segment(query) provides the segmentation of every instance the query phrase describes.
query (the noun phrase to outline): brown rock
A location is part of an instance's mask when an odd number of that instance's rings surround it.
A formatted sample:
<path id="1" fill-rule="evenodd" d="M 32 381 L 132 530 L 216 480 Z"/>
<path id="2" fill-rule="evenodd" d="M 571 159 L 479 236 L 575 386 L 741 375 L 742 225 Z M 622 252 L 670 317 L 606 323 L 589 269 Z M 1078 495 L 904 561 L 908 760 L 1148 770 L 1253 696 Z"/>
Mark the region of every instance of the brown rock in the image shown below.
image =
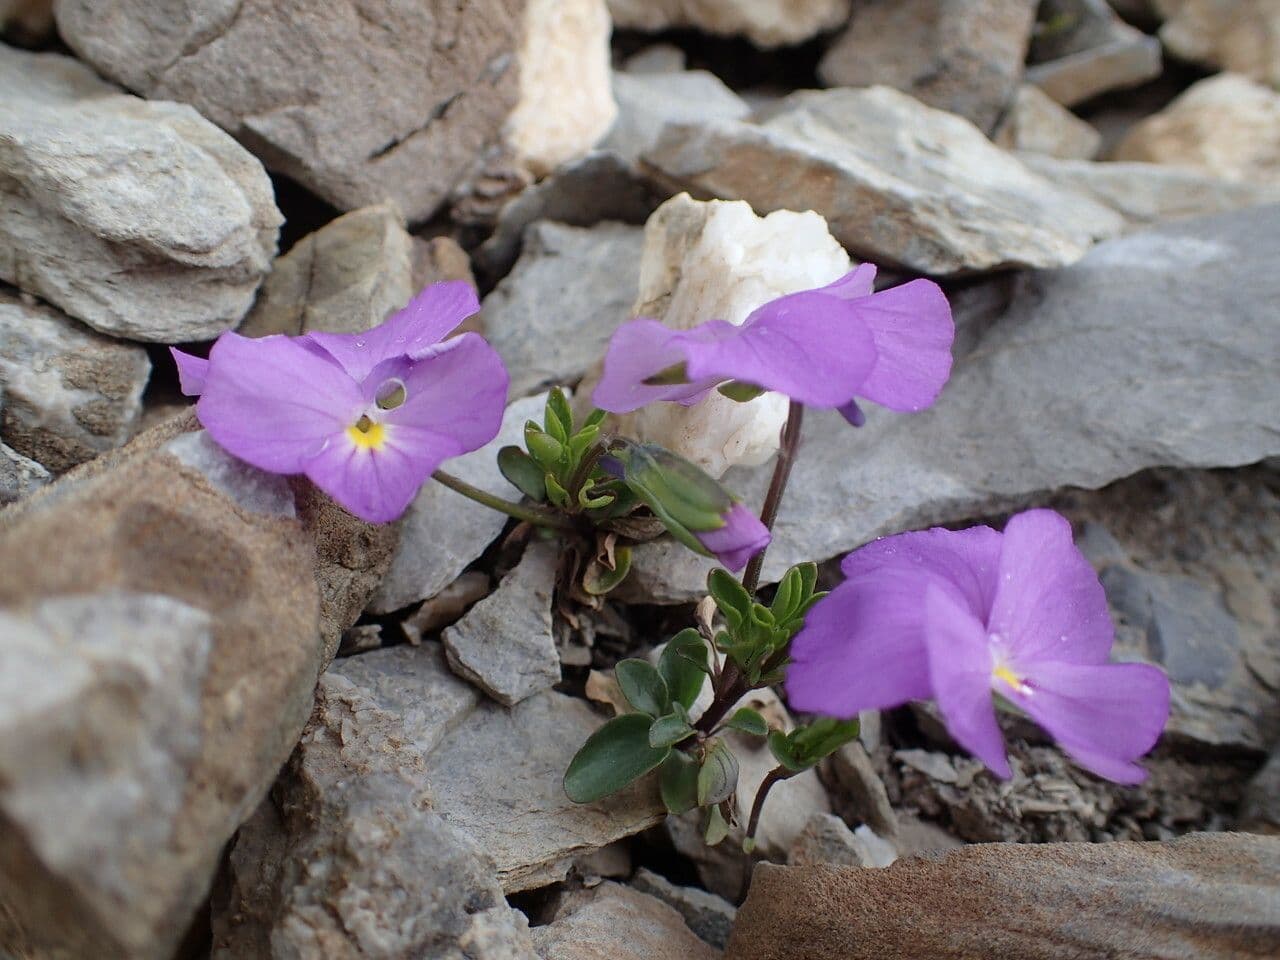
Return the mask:
<path id="1" fill-rule="evenodd" d="M 865 0 L 856 6 L 847 27 L 819 64 L 819 76 L 827 86 L 869 86 L 881 83 L 907 92 L 928 105 L 959 114 L 989 132 L 1005 108 L 1021 77 L 1035 18 L 1036 4 L 1030 0 Z"/>
<path id="2" fill-rule="evenodd" d="M 493 142 L 517 99 L 515 60 L 525 0 L 484 0 L 462 4 L 441 0 L 402 4 L 370 4 L 349 0 L 319 4 L 298 0 L 257 0 L 153 4 L 147 0 L 61 0 L 55 9 L 61 36 L 77 53 L 103 73 L 151 99 L 162 98 L 188 103 L 250 147 L 268 166 L 290 176 L 344 210 L 393 199 L 411 222 L 426 219 L 469 169 L 486 144 Z"/>
<path id="3" fill-rule="evenodd" d="M 1163 843 L 1064 844 L 1029 846 L 999 844 L 972 846 L 937 856 L 909 858 L 884 869 L 759 866 L 726 952 L 727 960 L 899 960 L 1016 957 L 1022 960 L 1083 960 L 1095 957 L 1205 960 L 1275 957 L 1280 950 L 1280 840 L 1236 834 L 1198 834 Z"/>

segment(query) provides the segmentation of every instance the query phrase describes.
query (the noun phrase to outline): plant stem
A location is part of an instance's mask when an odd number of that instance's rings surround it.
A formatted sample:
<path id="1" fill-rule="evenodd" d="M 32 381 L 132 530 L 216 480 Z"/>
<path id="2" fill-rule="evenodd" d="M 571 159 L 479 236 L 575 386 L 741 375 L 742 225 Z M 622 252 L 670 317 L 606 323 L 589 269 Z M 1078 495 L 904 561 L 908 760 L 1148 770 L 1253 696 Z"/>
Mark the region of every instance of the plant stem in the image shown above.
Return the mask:
<path id="1" fill-rule="evenodd" d="M 580 491 L 587 481 L 595 467 L 607 449 L 607 441 L 603 442 L 598 440 L 583 455 L 569 483 L 567 490 L 576 503 Z"/>
<path id="2" fill-rule="evenodd" d="M 794 776 L 794 772 L 780 765 L 768 773 L 756 792 L 749 818 L 746 833 L 746 839 L 754 839 L 765 800 L 769 792 L 775 784 Z"/>
<path id="3" fill-rule="evenodd" d="M 561 530 L 573 530 L 573 524 L 565 518 L 546 510 L 509 501 L 488 493 L 456 477 L 438 469 L 432 476 L 436 481 L 466 497 L 485 506 L 520 520 L 539 526 Z"/>
<path id="4" fill-rule="evenodd" d="M 704 734 L 710 733 L 719 723 L 736 703 L 748 692 L 750 688 L 738 667 L 731 659 L 726 659 L 712 703 L 701 716 L 695 726 L 698 731 Z"/>
<path id="5" fill-rule="evenodd" d="M 760 518 L 765 527 L 771 531 L 777 516 L 785 489 L 797 454 L 801 432 L 804 409 L 803 405 L 793 400 L 789 404 L 788 417 L 782 431 L 780 448 L 771 481 L 761 511 Z M 758 586 L 767 547 L 762 549 L 749 561 L 741 581 L 748 594 L 753 596 Z"/>

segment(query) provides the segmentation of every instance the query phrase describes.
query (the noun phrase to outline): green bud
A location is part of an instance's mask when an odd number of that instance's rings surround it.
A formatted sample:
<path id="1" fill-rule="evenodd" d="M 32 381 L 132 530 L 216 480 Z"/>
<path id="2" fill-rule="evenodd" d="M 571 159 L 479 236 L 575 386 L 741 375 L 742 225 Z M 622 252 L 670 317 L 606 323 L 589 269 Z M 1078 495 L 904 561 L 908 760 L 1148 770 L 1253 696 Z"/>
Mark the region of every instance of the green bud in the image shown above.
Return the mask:
<path id="1" fill-rule="evenodd" d="M 532 457 L 548 471 L 557 471 L 565 465 L 565 447 L 560 441 L 540 429 L 531 422 L 526 425 L 525 432 L 525 444 Z"/>
<path id="2" fill-rule="evenodd" d="M 757 398 L 767 391 L 763 388 L 757 385 L 739 381 L 729 381 L 719 385 L 717 389 L 720 394 L 736 402 L 745 403 Z"/>

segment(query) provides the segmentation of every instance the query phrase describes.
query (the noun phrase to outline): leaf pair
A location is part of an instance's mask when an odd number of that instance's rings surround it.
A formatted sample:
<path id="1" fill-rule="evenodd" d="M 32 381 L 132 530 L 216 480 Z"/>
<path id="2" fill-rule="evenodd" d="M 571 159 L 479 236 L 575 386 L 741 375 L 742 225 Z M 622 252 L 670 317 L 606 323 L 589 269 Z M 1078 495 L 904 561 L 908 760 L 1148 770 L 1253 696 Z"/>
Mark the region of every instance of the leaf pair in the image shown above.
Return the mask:
<path id="1" fill-rule="evenodd" d="M 770 684 L 781 680 L 781 669 L 785 666 L 787 645 L 802 625 L 808 611 L 824 594 L 816 592 L 817 568 L 814 563 L 802 563 L 789 570 L 780 581 L 772 603 L 767 607 L 753 599 L 738 581 L 722 569 L 712 570 L 708 578 L 708 591 L 724 619 L 727 629 L 716 638 L 717 644 L 741 669 L 753 686 Z"/>
<path id="2" fill-rule="evenodd" d="M 824 717 L 804 726 L 799 727 L 788 734 L 775 730 L 768 734 L 768 744 L 773 755 L 783 767 L 792 772 L 800 772 L 813 766 L 845 744 L 858 736 L 860 725 L 858 719 L 842 720 L 836 718 Z"/>

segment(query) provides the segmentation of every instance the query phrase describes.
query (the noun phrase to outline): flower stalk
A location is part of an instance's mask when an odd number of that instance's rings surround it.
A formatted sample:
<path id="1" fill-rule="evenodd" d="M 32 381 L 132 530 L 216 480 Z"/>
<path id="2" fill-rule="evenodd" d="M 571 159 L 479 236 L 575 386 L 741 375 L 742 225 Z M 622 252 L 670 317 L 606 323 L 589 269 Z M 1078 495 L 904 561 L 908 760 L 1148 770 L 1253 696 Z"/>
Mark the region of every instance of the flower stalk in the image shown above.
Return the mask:
<path id="1" fill-rule="evenodd" d="M 767 530 L 772 531 L 798 451 L 802 428 L 804 405 L 792 399 L 789 404 L 788 417 L 783 427 L 780 447 L 774 470 L 759 518 Z M 749 562 L 743 575 L 742 583 L 748 594 L 753 596 L 758 587 L 767 548 L 766 544 Z"/>
<path id="2" fill-rule="evenodd" d="M 530 506 L 512 502 L 488 493 L 442 470 L 437 470 L 431 475 L 436 481 L 473 501 L 517 519 L 546 528 L 567 531 L 574 529 L 574 525 L 560 514 Z"/>

